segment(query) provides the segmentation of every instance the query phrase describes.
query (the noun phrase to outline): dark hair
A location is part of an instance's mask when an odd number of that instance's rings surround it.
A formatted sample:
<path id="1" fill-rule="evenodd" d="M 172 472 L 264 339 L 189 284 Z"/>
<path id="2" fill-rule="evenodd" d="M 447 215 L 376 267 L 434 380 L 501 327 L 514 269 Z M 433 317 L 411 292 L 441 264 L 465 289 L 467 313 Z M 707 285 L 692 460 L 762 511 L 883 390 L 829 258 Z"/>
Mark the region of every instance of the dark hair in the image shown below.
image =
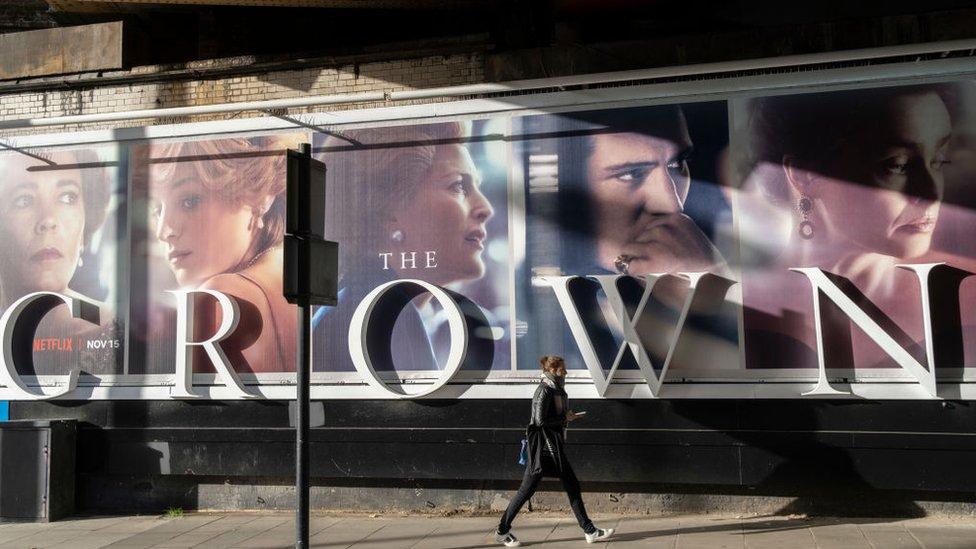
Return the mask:
<path id="1" fill-rule="evenodd" d="M 761 162 L 779 166 L 788 155 L 798 168 L 829 174 L 831 162 L 845 142 L 859 133 L 870 129 L 893 100 L 901 97 L 934 94 L 941 98 L 951 116 L 955 109 L 954 85 L 949 84 L 930 84 L 775 96 L 752 99 L 746 104 L 748 141 L 747 153 L 740 158 L 738 171 L 742 182 Z M 788 200 L 789 196 L 784 175 L 780 177 L 764 177 L 761 190 L 773 201 Z"/>
<path id="2" fill-rule="evenodd" d="M 557 140 L 558 173 L 557 218 L 561 230 L 578 233 L 584 238 L 562 239 L 564 246 L 561 255 L 564 272 L 596 272 L 592 238 L 586 238 L 594 232 L 588 177 L 588 163 L 593 151 L 593 135 L 604 134 L 633 133 L 660 137 L 662 129 L 686 124 L 684 113 L 680 105 L 661 105 L 647 107 L 566 113 L 549 117 L 551 126 L 541 131 L 548 130 Z"/>
<path id="3" fill-rule="evenodd" d="M 545 355 L 540 358 L 540 365 L 543 372 L 548 373 L 552 373 L 559 369 L 560 367 L 565 368 L 565 361 L 561 356 L 553 355 Z"/>

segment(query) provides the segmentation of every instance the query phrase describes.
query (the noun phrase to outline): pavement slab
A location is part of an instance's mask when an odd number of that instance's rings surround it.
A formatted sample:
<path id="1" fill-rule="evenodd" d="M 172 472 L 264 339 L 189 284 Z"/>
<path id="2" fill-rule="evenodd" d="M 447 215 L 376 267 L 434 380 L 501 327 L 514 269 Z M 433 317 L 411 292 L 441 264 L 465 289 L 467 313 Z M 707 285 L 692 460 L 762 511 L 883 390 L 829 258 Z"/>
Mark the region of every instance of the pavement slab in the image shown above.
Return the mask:
<path id="1" fill-rule="evenodd" d="M 678 516 L 594 515 L 596 526 L 616 528 L 615 536 L 606 543 L 586 545 L 579 527 L 571 514 L 528 512 L 519 516 L 512 528 L 525 547 L 556 549 L 589 547 L 619 549 L 976 549 L 976 518 L 851 519 L 834 517 L 682 515 Z M 50 524 L 24 523 L 0 523 L 0 549 L 56 548 L 61 549 L 266 549 L 294 547 L 294 516 L 287 512 L 198 512 L 181 517 L 119 516 L 78 517 Z M 472 549 L 497 547 L 492 538 L 499 516 L 363 514 L 337 512 L 313 514 L 310 527 L 310 547 L 321 549 Z"/>
<path id="2" fill-rule="evenodd" d="M 428 549 L 461 549 L 483 547 L 496 547 L 493 541 L 493 533 L 497 524 L 497 517 L 465 517 L 464 519 L 448 518 L 439 518 L 433 521 L 434 528 L 417 544 L 412 547 Z"/>
<path id="3" fill-rule="evenodd" d="M 970 525 L 963 527 L 948 523 L 930 525 L 923 523 L 916 523 L 906 528 L 924 549 L 971 549 L 976 547 L 976 530 Z"/>
<path id="4" fill-rule="evenodd" d="M 212 549 L 227 549 L 238 545 L 268 532 L 284 524 L 295 524 L 291 516 L 280 514 L 265 516 L 255 514 L 248 516 L 249 520 L 232 529 L 224 531 L 194 547 Z"/>
<path id="5" fill-rule="evenodd" d="M 431 536 L 437 528 L 439 521 L 421 517 L 401 519 L 393 519 L 391 524 L 374 532 L 369 536 L 351 545 L 352 549 L 384 549 L 390 547 L 402 547 L 409 548 L 422 546 L 424 540 Z"/>
<path id="6" fill-rule="evenodd" d="M 832 521 L 818 521 L 818 524 L 812 524 L 809 529 L 818 549 L 874 549 L 857 524 Z"/>
<path id="7" fill-rule="evenodd" d="M 664 518 L 628 517 L 622 517 L 615 522 L 615 534 L 607 546 L 616 549 L 674 549 L 677 541 L 678 522 L 673 520 Z"/>
<path id="8" fill-rule="evenodd" d="M 675 540 L 675 549 L 703 549 L 707 548 L 720 549 L 743 549 L 744 543 L 742 524 L 738 519 L 732 518 L 705 516 L 687 516 L 676 519 Z"/>

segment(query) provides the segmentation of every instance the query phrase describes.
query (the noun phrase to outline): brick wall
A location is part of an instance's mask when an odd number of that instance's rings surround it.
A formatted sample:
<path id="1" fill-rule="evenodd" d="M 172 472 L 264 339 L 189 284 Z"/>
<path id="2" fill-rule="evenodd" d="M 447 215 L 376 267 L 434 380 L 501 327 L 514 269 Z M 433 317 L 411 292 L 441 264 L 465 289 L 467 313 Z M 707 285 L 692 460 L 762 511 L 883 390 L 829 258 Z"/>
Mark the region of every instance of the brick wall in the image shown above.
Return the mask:
<path id="1" fill-rule="evenodd" d="M 290 98 L 307 96 L 418 89 L 484 82 L 484 60 L 480 54 L 464 54 L 345 65 L 254 73 L 247 59 L 227 59 L 191 63 L 179 69 L 181 73 L 222 70 L 224 75 L 218 78 L 173 78 L 174 68 L 155 66 L 137 67 L 129 71 L 114 71 L 100 76 L 117 82 L 109 85 L 83 84 L 96 75 L 78 75 L 61 78 L 38 79 L 33 82 L 47 88 L 41 91 L 19 92 L 0 87 L 0 120 L 59 116 Z M 116 122 L 67 127 L 50 127 L 25 130 L 0 130 L 0 135 L 10 135 L 101 128 L 262 116 L 258 111 L 152 120 Z M 406 104 L 408 102 L 383 102 L 385 103 L 332 105 L 288 110 L 292 113 L 351 109 L 369 106 Z M 77 89 L 61 89 L 69 82 Z M 126 79 L 134 81 L 129 83 L 117 83 Z"/>

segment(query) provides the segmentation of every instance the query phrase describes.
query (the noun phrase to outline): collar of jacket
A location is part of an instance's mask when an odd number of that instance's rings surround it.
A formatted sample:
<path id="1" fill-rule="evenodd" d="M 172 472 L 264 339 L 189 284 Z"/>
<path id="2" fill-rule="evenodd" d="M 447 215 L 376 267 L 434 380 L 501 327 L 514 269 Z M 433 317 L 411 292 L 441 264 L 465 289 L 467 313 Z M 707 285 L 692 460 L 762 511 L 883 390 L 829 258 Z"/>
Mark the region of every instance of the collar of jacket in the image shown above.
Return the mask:
<path id="1" fill-rule="evenodd" d="M 550 388 L 558 390 L 563 389 L 565 380 L 565 377 L 556 376 L 550 373 L 546 372 L 541 375 L 542 382 L 546 384 Z"/>

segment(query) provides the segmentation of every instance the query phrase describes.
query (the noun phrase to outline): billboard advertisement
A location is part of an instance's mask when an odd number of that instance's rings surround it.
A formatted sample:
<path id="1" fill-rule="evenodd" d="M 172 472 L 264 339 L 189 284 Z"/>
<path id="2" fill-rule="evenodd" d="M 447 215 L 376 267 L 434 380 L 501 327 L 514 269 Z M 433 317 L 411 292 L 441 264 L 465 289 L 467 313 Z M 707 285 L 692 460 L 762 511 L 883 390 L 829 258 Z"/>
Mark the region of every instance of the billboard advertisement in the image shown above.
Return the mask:
<path id="1" fill-rule="evenodd" d="M 970 80 L 780 93 L 731 94 L 724 98 L 658 100 L 370 125 L 171 138 L 0 152 L 4 191 L 0 210 L 3 361 L 0 398 L 294 398 L 297 310 L 281 296 L 287 150 L 306 142 L 327 169 L 325 237 L 339 243 L 338 304 L 312 310 L 313 398 L 519 397 L 537 383 L 537 357 L 553 353 L 566 357 L 575 396 L 691 398 L 846 396 L 877 398 L 968 398 L 968 376 L 976 362 L 976 241 L 971 236 L 976 225 L 976 88 Z"/>
<path id="2" fill-rule="evenodd" d="M 238 326 L 231 336 L 221 341 L 220 347 L 237 373 L 246 374 L 295 371 L 296 312 L 282 297 L 282 273 L 286 178 L 285 153 L 308 139 L 302 134 L 164 142 L 129 148 L 129 183 L 134 213 L 131 225 L 131 269 L 129 311 L 135 321 L 129 331 L 128 374 L 162 374 L 174 372 L 177 311 L 176 291 L 209 290 L 232 296 L 240 311 Z M 195 294 L 192 341 L 203 341 L 220 326 L 222 311 L 213 295 Z M 194 360 L 197 372 L 214 372 L 202 349 L 194 349 L 200 360 Z"/>
<path id="3" fill-rule="evenodd" d="M 350 371 L 354 369 L 345 346 L 327 344 L 331 341 L 347 341 L 351 316 L 367 294 L 381 284 L 400 279 L 420 280 L 452 290 L 472 317 L 479 317 L 480 324 L 471 334 L 469 368 L 504 371 L 511 368 L 509 224 L 508 220 L 508 144 L 500 138 L 505 128 L 492 119 L 352 130 L 336 135 L 314 134 L 312 151 L 328 167 L 326 238 L 340 243 L 339 304 L 335 307 L 320 307 L 314 315 L 315 371 Z M 385 370 L 414 371 L 443 369 L 451 344 L 446 315 L 440 303 L 427 293 L 414 299 L 393 318 L 389 357 L 379 368 Z"/>
<path id="4" fill-rule="evenodd" d="M 40 321 L 30 341 L 14 351 L 26 358 L 16 362 L 19 375 L 57 375 L 78 368 L 95 375 L 124 373 L 124 343 L 127 325 L 126 295 L 127 211 L 124 158 L 111 147 L 0 154 L 3 204 L 0 219 L 2 306 L 4 312 L 25 295 L 41 292 L 52 292 L 84 300 L 98 308 L 98 315 L 90 320 L 74 318 L 66 307 L 56 307 Z"/>
<path id="5" fill-rule="evenodd" d="M 973 363 L 976 341 L 973 329 L 976 281 L 968 279 L 976 252 L 971 237 L 974 220 L 972 117 L 968 84 L 936 84 L 749 99 L 736 102 L 738 192 L 736 208 L 742 263 L 744 350 L 747 368 L 816 368 L 819 355 L 811 328 L 816 320 L 807 277 L 796 275 L 790 268 L 817 267 L 833 279 L 918 362 L 925 363 L 926 343 L 932 342 L 939 368 L 960 368 Z M 832 368 L 869 369 L 897 367 L 896 359 L 832 305 L 821 308 L 825 358 Z M 918 271 L 899 265 L 945 263 L 929 277 L 935 316 L 932 335 L 926 336 Z"/>

